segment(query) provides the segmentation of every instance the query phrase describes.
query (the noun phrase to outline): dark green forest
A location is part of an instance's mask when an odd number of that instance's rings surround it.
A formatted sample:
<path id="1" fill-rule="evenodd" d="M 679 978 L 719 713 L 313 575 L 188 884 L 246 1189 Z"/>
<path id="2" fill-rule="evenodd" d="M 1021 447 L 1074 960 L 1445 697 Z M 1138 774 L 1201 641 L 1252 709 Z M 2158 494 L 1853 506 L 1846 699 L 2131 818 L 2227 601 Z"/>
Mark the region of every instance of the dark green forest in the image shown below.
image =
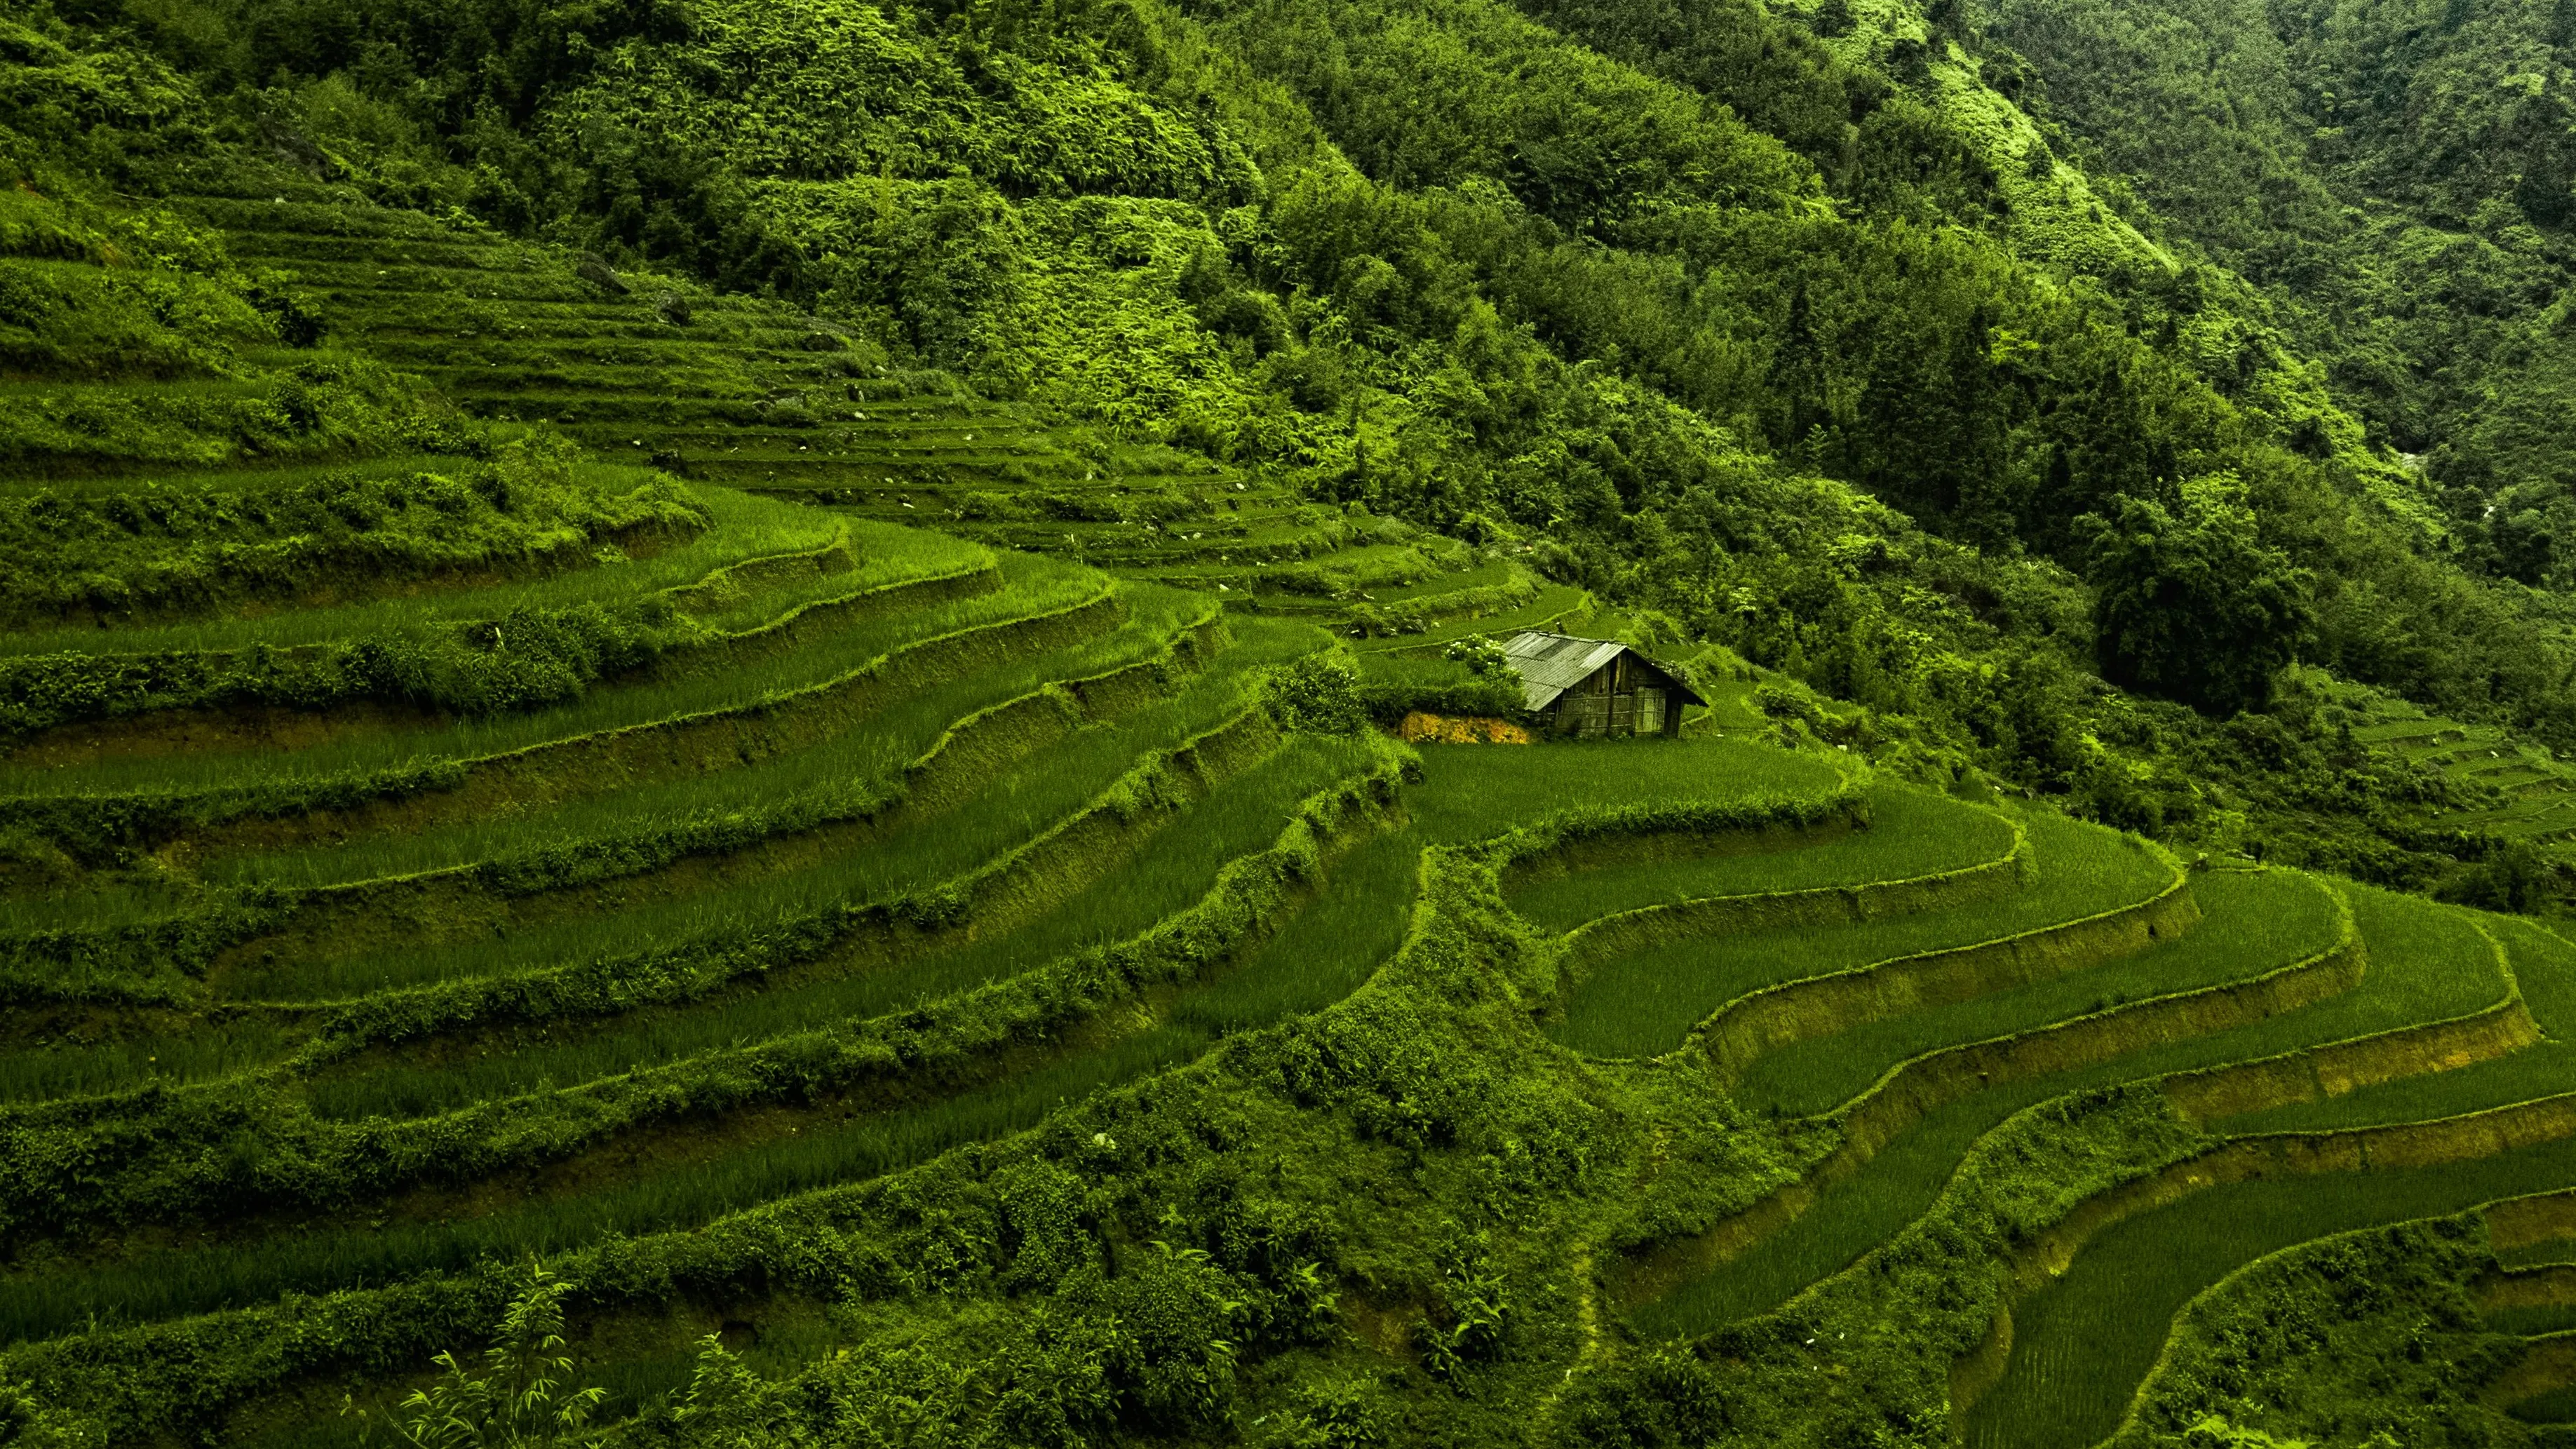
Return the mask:
<path id="1" fill-rule="evenodd" d="M 0 1179 L 0 1444 L 427 1444 L 2468 1446 L 2576 1443 L 2575 1107 L 2557 1006 L 2575 1033 L 2576 370 L 2576 0 L 0 0 Z M 1527 626 L 1620 640 L 1666 661 L 1706 699 L 1688 741 L 1511 748 L 1399 742 L 1408 716 L 1518 716 L 1500 640 Z"/>

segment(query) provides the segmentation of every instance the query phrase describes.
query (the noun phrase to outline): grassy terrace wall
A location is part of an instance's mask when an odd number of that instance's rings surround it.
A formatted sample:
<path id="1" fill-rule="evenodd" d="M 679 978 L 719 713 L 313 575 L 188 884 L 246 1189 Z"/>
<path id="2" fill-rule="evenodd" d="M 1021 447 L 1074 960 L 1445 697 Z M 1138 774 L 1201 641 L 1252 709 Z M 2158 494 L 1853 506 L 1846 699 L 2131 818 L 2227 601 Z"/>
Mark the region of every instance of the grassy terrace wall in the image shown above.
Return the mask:
<path id="1" fill-rule="evenodd" d="M 166 203 L 252 264 L 286 268 L 328 326 L 319 350 L 245 332 L 159 339 L 225 370 L 178 384 L 83 372 L 0 399 L 0 1000 L 0 1373 L 73 1441 L 336 1444 L 426 1379 L 433 1354 L 482 1340 L 541 1260 L 566 1283 L 571 1348 L 628 1442 L 837 1434 L 884 1442 L 2168 1444 L 2231 1383 L 2326 1384 L 2378 1415 L 2428 1391 L 2542 1405 L 2576 1376 L 2562 1243 L 2576 1232 L 2576 952 L 2539 929 L 2285 871 L 2193 870 L 2151 845 L 1954 782 L 1875 779 L 1843 751 L 1774 749 L 1750 669 L 1712 649 L 1715 739 L 1410 749 L 1352 720 L 1410 686 L 1485 690 L 1443 644 L 1533 625 L 1651 634 L 1496 543 L 1467 543 L 1290 488 L 1281 476 L 971 392 L 824 318 L 373 204 L 348 184 L 277 166 Z M 2305 1303 L 2357 1274 L 2398 1306 L 2315 1309 L 2337 1344 L 2398 1350 L 2388 1386 L 2251 1323 L 2249 1294 Z M 2552 772 L 2471 759 L 2468 738 L 2380 741 L 2526 785 Z M 1342 649 L 1366 666 L 1352 700 L 1309 657 Z"/>
<path id="2" fill-rule="evenodd" d="M 520 803 L 561 799 L 603 776 L 629 782 L 670 777 L 751 761 L 814 741 L 869 713 L 888 694 L 945 678 L 978 658 L 1057 646 L 1114 620 L 1119 604 L 1109 588 L 1094 587 L 1043 600 L 1035 612 L 933 634 L 822 680 L 714 708 L 597 728 L 489 754 L 462 753 L 421 763 L 302 776 L 244 785 L 213 778 L 172 788 L 91 792 L 56 776 L 47 789 L 12 796 L 0 813 L 0 823 L 43 835 L 77 852 L 164 846 L 183 832 L 203 849 L 229 844 L 277 846 L 360 830 L 409 828 L 482 815 Z"/>
<path id="3" fill-rule="evenodd" d="M 1095 1016 L 1119 1000 L 1185 984 L 1215 961 L 1235 957 L 1249 922 L 1275 917 L 1307 881 L 1335 879 L 1335 859 L 1356 861 L 1366 847 L 1334 845 L 1382 813 L 1407 759 L 1390 747 L 1377 747 L 1386 764 L 1377 774 L 1311 803 L 1265 855 L 1237 863 L 1197 906 L 1125 946 L 1086 955 L 955 1000 L 953 1027 L 915 1014 L 862 1028 L 834 1043 L 847 1070 L 932 1080 L 962 1057 L 1059 1035 L 1067 1021 Z M 505 1279 L 468 1275 L 304 1303 L 293 1310 L 295 1330 L 263 1311 L 134 1331 L 90 1344 L 108 1355 L 88 1362 L 224 1364 L 212 1389 L 215 1404 L 323 1366 L 383 1361 L 486 1309 Z M 1827 790 L 1785 800 L 1621 808 L 1532 830 L 1508 829 L 1488 845 L 1437 844 L 1506 824 L 1510 802 L 1476 790 L 1456 799 L 1463 810 L 1419 812 L 1405 829 L 1430 848 L 1420 868 L 1430 889 L 1491 893 L 1504 861 L 1553 849 L 1568 838 L 1621 830 L 1758 830 L 1821 820 L 1849 807 L 1850 795 Z M 650 1298 L 711 1271 L 726 1279 L 749 1269 L 750 1259 L 690 1263 L 708 1243 L 724 1241 L 729 1255 L 769 1240 L 765 1226 L 746 1238 L 736 1229 L 635 1242 L 658 1262 L 639 1279 L 621 1271 L 589 1274 L 597 1307 Z M 798 1060 L 808 1074 L 830 1056 L 808 1035 L 691 1068 L 739 1084 L 767 1076 L 781 1059 Z M 1433 952 L 1451 939 L 1447 913 L 1417 903 L 1398 962 Z M 99 1403 L 117 1413 L 167 1413 L 130 1379 Z M 646 1263 L 615 1247 L 585 1264 Z M 26 1359 L 48 1375 L 64 1372 L 72 1360 Z M 265 1346 L 247 1361 L 235 1349 L 255 1339 Z M 810 1224 L 790 1231 L 814 1243 Z M 104 1391 L 112 1379 L 87 1379 Z"/>
<path id="4" fill-rule="evenodd" d="M 2011 1382 L 2013 1305 L 2100 1232 L 2225 1183 L 2499 1160 L 2576 1136 L 2576 1116 L 2557 1101 L 2310 1132 L 2224 1136 L 2229 1120 L 2304 1102 L 2338 1102 L 2515 1056 L 2541 1029 L 2497 946 L 2491 999 L 2404 1024 L 2231 1057 L 2232 1043 L 2361 994 L 2377 969 L 2368 932 L 2334 888 L 2288 876 L 2209 879 L 2145 848 L 1849 775 L 1836 762 L 1723 742 L 1635 747 L 1606 773 L 1593 746 L 1438 751 L 1281 732 L 1263 682 L 1317 636 L 1062 569 L 1008 560 L 871 600 L 797 592 L 833 574 L 785 560 L 682 583 L 699 605 L 780 633 L 725 660 L 738 701 L 433 758 L 453 779 L 406 793 L 386 770 L 121 795 L 139 840 L 178 841 L 213 892 L 141 923 L 69 920 L 10 942 L 24 977 L 130 1013 L 124 1031 L 190 1065 L 156 1086 L 100 1090 L 119 1055 L 0 1067 L 1 1211 L 13 1251 L 68 1259 L 0 1289 L 11 1369 L 121 1432 L 298 1424 L 331 1374 L 392 1375 L 491 1317 L 516 1281 L 497 1261 L 535 1249 L 576 1279 L 583 1330 L 637 1400 L 673 1386 L 687 1323 L 832 1295 L 889 1303 L 925 1290 L 907 1243 L 920 1185 L 1036 1152 L 1096 1152 L 1079 1126 L 1011 1137 L 1060 1111 L 1127 1119 L 1317 1031 L 1336 1039 L 1389 1011 L 1476 1011 L 1637 1104 L 1641 1125 L 1738 1134 L 1730 1174 L 1649 1175 L 1643 1197 L 1572 1229 L 1577 1256 L 1546 1261 L 1596 1327 L 1560 1351 L 1587 1374 L 1560 1412 L 1569 1432 L 1623 1359 L 1607 1337 L 1761 1258 L 1754 1245 L 1861 1231 L 1850 1197 L 1954 1153 L 1899 1243 L 1941 1228 L 2004 1148 L 2034 1113 L 2113 1114 L 2119 1173 L 2071 1176 L 2075 1196 L 1956 1270 L 1984 1283 L 1925 1344 L 1958 1411 Z M 878 738 L 914 741 L 843 791 L 531 851 L 494 853 L 452 813 L 495 800 L 569 821 L 715 770 L 745 781 Z M 1542 1042 L 1597 985 L 1655 960 L 1741 982 L 1656 1053 L 1591 1061 Z M 1344 1101 L 1364 1141 L 1404 1141 L 1405 1101 L 1315 1084 L 1412 1070 L 1372 1048 L 1273 1078 L 1287 1102 Z M 286 884 L 339 833 L 436 865 Z M 984 816 L 1025 820 L 950 849 L 961 868 L 908 879 L 875 867 Z M 1803 935 L 1822 969 L 1743 977 L 1743 950 Z M 1779 1309 L 1812 1321 L 1881 1255 L 1867 1251 Z M 655 699 L 660 666 L 589 685 L 579 709 Z M 101 908 L 145 889 L 115 850 L 91 851 Z M 88 768 L 138 783 L 169 767 L 141 755 Z M 634 941 L 679 910 L 707 923 L 637 950 Z M 1455 1342 L 1440 1300 L 1404 1340 Z M 2088 1080 L 2114 1087 L 2098 1109 L 2048 1095 Z M 352 728 L 443 739 L 431 717 Z M 104 1303 L 135 1326 L 85 1332 L 79 1314 Z M 380 923 L 439 917 L 417 942 Z"/>
<path id="5" fill-rule="evenodd" d="M 2204 1287 L 2243 1261 L 2224 1256 L 2515 1184 L 2576 1181 L 2570 1118 L 2550 1037 L 2564 946 L 2523 926 L 2484 932 L 2471 917 L 2374 895 L 2336 906 L 2330 938 L 2264 968 L 2259 956 L 2237 957 L 2235 918 L 2258 898 L 2197 889 L 2201 920 L 2143 951 L 2014 984 L 1960 1006 L 1925 1005 L 1871 1027 L 1828 1023 L 1831 1034 L 1735 1073 L 1736 1092 L 1762 1095 L 1795 1087 L 1802 1052 L 1829 1047 L 1858 1062 L 1906 1037 L 1897 1026 L 2031 1013 L 2031 1026 L 1982 1041 L 1941 1045 L 1894 1063 L 1866 1093 L 1797 1125 L 1801 1148 L 1769 1193 L 1647 1206 L 1633 1228 L 1612 1234 L 1604 1288 L 1647 1336 L 1633 1362 L 1604 1362 L 1598 1382 L 1602 1396 L 1737 1395 L 1733 1402 L 1798 1402 L 1786 1423 L 1875 1423 L 1889 1383 L 1927 1386 L 1906 1402 L 1949 1419 L 1972 1444 L 2018 1446 L 2091 1441 L 2110 1434 L 2164 1340 L 2164 1283 Z M 2111 976 L 2177 952 L 2213 953 L 2221 980 L 2052 1018 L 2043 1001 L 2091 975 Z M 1638 1400 L 1577 1395 L 1573 1423 L 1632 1419 Z M 2476 1397 L 2485 1350 L 2452 1363 L 2444 1404 Z M 1676 1359 L 1652 1341 L 1679 1324 L 1718 1332 Z M 2196 1379 L 2198 1398 L 2172 1402 L 2225 1408 L 2241 1379 Z M 2172 1443 L 2195 1419 L 2175 1406 L 2139 1442 Z M 2309 1371 L 2296 1359 L 2304 1340 L 2275 1341 L 2283 1383 Z M 2546 1378 L 2547 1353 L 2535 1351 L 2519 1394 Z M 2548 964 L 2542 996 L 2528 995 L 2535 963 Z M 2400 1399 L 2354 1389 L 2356 1400 L 2396 1407 Z M 2321 1421 L 2266 1421 L 2277 1433 Z M 2516 1291 L 2546 1297 L 2545 1279 Z"/>
<path id="6" fill-rule="evenodd" d="M 2425 1119 L 2327 1130 L 2217 1136 L 2167 1163 L 2086 1200 L 2013 1253 L 2007 1304 L 2043 1295 L 2042 1340 L 2035 1353 L 2015 1348 L 2014 1308 L 2000 1310 L 1990 1333 L 1952 1372 L 1952 1402 L 1976 1408 L 1991 1389 L 2002 1387 L 1995 1412 L 1972 1411 L 1968 1420 L 1975 1443 L 2016 1443 L 2082 1426 L 2096 1436 L 2113 1427 L 2103 1416 L 2124 1404 L 2144 1367 L 2067 1361 L 2064 1319 L 2112 1266 L 2079 1273 L 2060 1284 L 2093 1240 L 2133 1217 L 2151 1221 L 2206 1193 L 2225 1200 L 2231 1188 L 2273 1193 L 2287 1210 L 2300 1200 L 2279 1191 L 2295 1179 L 2320 1175 L 2348 1176 L 2350 1190 L 2315 1193 L 2317 1214 L 2301 1223 L 2293 1211 L 2276 1223 L 2255 1212 L 2259 1232 L 2331 1231 L 2339 1214 L 2371 1214 L 2378 1198 L 2396 1204 L 2510 1178 L 2461 1174 L 2462 1166 L 2553 1174 L 2576 1125 L 2564 1096 L 2546 1096 Z M 2465 1105 L 2492 1091 L 2471 1068 L 2505 1061 L 2542 1040 L 2502 943 L 2487 938 L 2503 990 L 2500 1001 L 2481 1012 L 2162 1082 L 2174 1100 L 2216 1117 L 2315 1103 L 2314 1110 L 2352 1115 L 2374 1087 L 2401 1083 Z M 2209 1235 L 2183 1261 L 2232 1252 L 2245 1224 Z M 2158 1235 L 2130 1233 L 2112 1249 L 2112 1263 L 2130 1261 Z M 2134 1326 L 2117 1341 L 2129 1355 L 2153 1346 Z M 2090 1377 L 2090 1391 L 2071 1389 Z"/>

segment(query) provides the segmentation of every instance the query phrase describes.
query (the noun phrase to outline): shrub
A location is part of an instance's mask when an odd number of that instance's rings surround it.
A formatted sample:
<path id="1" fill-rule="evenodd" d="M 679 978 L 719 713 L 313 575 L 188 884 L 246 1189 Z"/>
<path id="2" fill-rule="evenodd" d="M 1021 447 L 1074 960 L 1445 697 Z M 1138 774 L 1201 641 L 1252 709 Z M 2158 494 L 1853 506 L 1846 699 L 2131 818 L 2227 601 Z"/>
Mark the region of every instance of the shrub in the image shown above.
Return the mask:
<path id="1" fill-rule="evenodd" d="M 1363 704 L 1358 672 L 1346 657 L 1336 654 L 1312 654 L 1274 672 L 1267 687 L 1271 712 L 1285 729 L 1343 735 L 1355 734 L 1367 724 L 1371 713 Z"/>
<path id="2" fill-rule="evenodd" d="M 532 1262 L 527 1287 L 512 1300 L 483 1355 L 483 1374 L 469 1374 L 452 1352 L 441 1352 L 434 1361 L 445 1371 L 442 1378 L 406 1398 L 389 1421 L 395 1441 L 412 1449 L 477 1449 L 484 1445 L 539 1446 L 582 1441 L 587 1422 L 606 1392 L 598 1387 L 570 1390 L 564 1385 L 574 1361 L 565 1353 L 563 1299 L 577 1287 Z"/>

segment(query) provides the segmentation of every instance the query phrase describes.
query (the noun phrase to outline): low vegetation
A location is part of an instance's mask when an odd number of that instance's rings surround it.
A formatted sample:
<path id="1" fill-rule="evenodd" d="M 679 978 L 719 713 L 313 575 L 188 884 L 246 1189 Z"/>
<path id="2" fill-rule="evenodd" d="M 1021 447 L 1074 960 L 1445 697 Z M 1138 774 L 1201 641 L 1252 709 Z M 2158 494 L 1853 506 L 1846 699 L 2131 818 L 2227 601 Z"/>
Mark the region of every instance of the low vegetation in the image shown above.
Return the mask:
<path id="1" fill-rule="evenodd" d="M 1026 7 L 55 0 L 0 10 L 0 1437 L 0 1443 L 1558 1446 L 2552 1445 L 2576 1422 L 2576 951 L 2553 925 L 2570 892 L 2569 644 L 2540 409 L 2570 172 L 2544 143 L 2566 37 L 2500 0 L 2413 29 L 2257 6 L 1649 5 L 1642 0 Z M 1502 640 L 1533 627 L 1628 643 L 1700 697 L 1678 738 L 1434 743 L 1530 726 Z M 2527 100 L 2512 173 L 2403 156 L 2400 87 L 2352 85 L 2374 50 Z M 2451 247 L 2497 292 L 2393 341 L 2404 298 Z M 2145 56 L 2166 40 L 2227 62 L 2157 153 L 2180 73 Z"/>

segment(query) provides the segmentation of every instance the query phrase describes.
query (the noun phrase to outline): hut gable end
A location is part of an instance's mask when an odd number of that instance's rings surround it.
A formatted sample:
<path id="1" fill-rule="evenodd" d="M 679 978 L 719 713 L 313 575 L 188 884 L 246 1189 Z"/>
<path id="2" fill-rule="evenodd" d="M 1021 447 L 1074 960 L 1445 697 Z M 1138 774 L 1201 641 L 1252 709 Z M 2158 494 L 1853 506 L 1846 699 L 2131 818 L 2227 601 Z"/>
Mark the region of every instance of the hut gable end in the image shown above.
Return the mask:
<path id="1" fill-rule="evenodd" d="M 1678 732 L 1682 706 L 1705 703 L 1670 671 L 1623 643 L 1529 630 L 1507 641 L 1503 651 L 1522 682 L 1525 708 L 1544 717 L 1553 732 L 1586 735 Z"/>

